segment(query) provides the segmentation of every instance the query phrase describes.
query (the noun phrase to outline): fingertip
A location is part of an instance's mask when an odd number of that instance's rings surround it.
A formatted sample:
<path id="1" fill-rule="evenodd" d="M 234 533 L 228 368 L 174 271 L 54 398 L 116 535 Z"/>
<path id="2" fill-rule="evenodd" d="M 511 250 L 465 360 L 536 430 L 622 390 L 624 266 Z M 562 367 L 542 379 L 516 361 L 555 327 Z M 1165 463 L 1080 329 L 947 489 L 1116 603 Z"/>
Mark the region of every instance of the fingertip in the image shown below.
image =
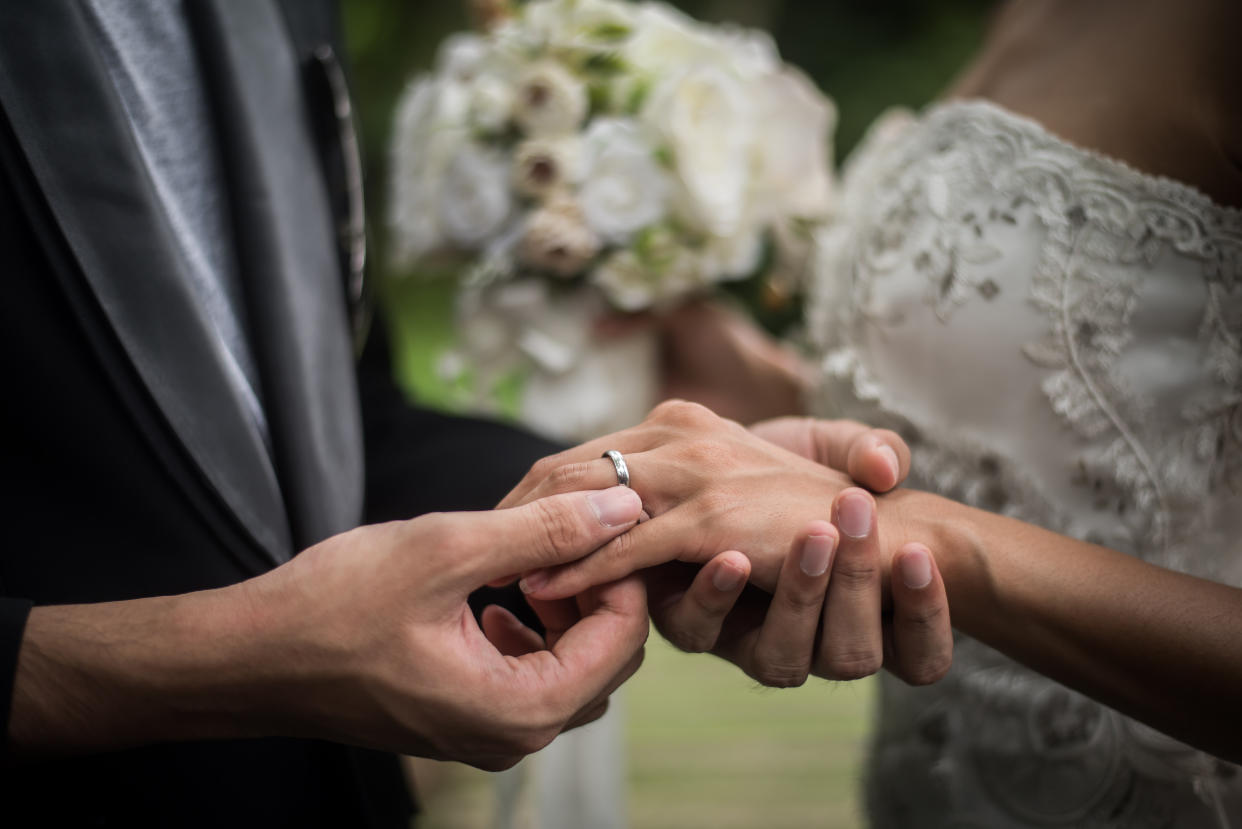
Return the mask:
<path id="1" fill-rule="evenodd" d="M 880 442 L 874 451 L 874 455 L 879 459 L 879 472 L 876 481 L 876 489 L 881 492 L 890 490 L 896 486 L 900 479 L 900 461 L 895 450 L 887 444 Z"/>
<path id="2" fill-rule="evenodd" d="M 928 587 L 933 580 L 934 562 L 930 549 L 924 545 L 916 542 L 911 542 L 903 546 L 898 552 L 896 559 L 896 568 L 903 584 L 911 590 L 919 591 Z"/>
<path id="3" fill-rule="evenodd" d="M 714 570 L 711 577 L 711 581 L 714 588 L 721 593 L 733 593 L 738 591 L 749 578 L 751 566 L 750 561 L 745 555 L 737 551 L 727 551 L 718 555 L 713 561 Z"/>
<path id="4" fill-rule="evenodd" d="M 803 535 L 808 537 L 817 536 L 828 536 L 834 538 L 838 538 L 838 532 L 836 528 L 830 521 L 819 519 L 811 520 L 806 526 Z"/>
<path id="5" fill-rule="evenodd" d="M 875 513 L 875 501 L 870 493 L 860 487 L 848 487 L 837 494 L 834 505 L 835 525 L 844 535 L 854 540 L 864 539 L 871 535 Z"/>
<path id="6" fill-rule="evenodd" d="M 815 521 L 810 524 L 806 536 L 801 545 L 798 564 L 803 574 L 811 578 L 819 578 L 830 570 L 839 539 L 837 531 L 831 524 L 821 521 Z"/>

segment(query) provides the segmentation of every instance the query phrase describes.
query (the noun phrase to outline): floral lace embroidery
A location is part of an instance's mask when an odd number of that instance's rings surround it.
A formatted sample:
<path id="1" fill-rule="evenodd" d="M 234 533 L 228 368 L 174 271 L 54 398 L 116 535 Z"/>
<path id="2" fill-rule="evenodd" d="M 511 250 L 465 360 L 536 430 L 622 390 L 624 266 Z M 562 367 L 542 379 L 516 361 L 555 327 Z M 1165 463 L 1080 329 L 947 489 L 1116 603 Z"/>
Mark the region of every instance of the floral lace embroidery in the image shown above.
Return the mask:
<path id="1" fill-rule="evenodd" d="M 1207 495 L 1222 486 L 1237 490 L 1242 472 L 1242 211 L 1219 207 L 1185 185 L 1139 173 L 1121 163 L 1064 143 L 1036 124 L 982 102 L 950 103 L 930 111 L 922 127 L 890 141 L 886 172 L 861 185 L 871 196 L 862 239 L 848 239 L 849 250 L 834 252 L 852 275 L 848 299 L 830 288 L 810 317 L 813 331 L 849 331 L 849 310 L 881 326 L 899 321 L 878 316 L 871 303 L 871 284 L 899 267 L 909 264 L 927 280 L 926 299 L 944 324 L 966 302 L 993 299 L 1001 289 L 988 270 L 1006 265 L 1001 247 L 993 240 L 996 230 L 1036 224 L 1046 234 L 1028 299 L 1049 319 L 1047 336 L 1023 348 L 1028 360 L 1050 371 L 1042 390 L 1059 416 L 1087 439 L 1112 438 L 1082 457 L 1076 482 L 1093 490 L 1099 503 L 1121 514 L 1129 530 L 1129 549 L 1155 562 L 1185 569 L 1188 559 L 1169 542 L 1193 528 L 1172 523 L 1175 514 L 1166 491 L 1170 482 Z M 1219 386 L 1199 391 L 1183 408 L 1183 433 L 1157 457 L 1137 431 L 1152 403 L 1117 380 L 1113 366 L 1130 341 L 1129 321 L 1142 273 L 1168 249 L 1202 262 L 1207 297 L 1200 334 Z M 845 236 L 839 229 L 828 235 L 830 249 L 841 244 Z M 835 309 L 835 319 L 825 318 L 824 306 Z M 980 194 L 993 203 L 981 210 Z"/>
<path id="2" fill-rule="evenodd" d="M 1213 204 L 1194 190 L 1068 144 L 1031 122 L 982 102 L 945 104 L 930 111 L 918 125 L 863 151 L 852 181 L 847 169 L 841 222 L 820 239 L 818 283 L 808 311 L 808 335 L 822 355 L 822 413 L 864 420 L 902 432 L 913 447 L 912 483 L 960 501 L 1071 534 L 1072 519 L 1020 468 L 966 434 L 943 429 L 925 435 L 918 418 L 870 372 L 851 342 L 860 325 L 891 326 L 907 322 L 889 306 L 872 301 L 877 280 L 911 268 L 925 283 L 924 299 L 945 326 L 969 303 L 991 301 L 1014 284 L 994 276 L 1007 266 L 1006 245 L 1018 234 L 1037 241 L 1026 300 L 1047 324 L 1045 335 L 1023 345 L 1022 356 L 1042 372 L 1041 390 L 1058 418 L 1080 437 L 1076 475 L 1064 485 L 1090 494 L 1096 509 L 1117 515 L 1115 536 L 1087 538 L 1161 563 L 1211 576 L 1213 562 L 1203 549 L 1238 549 L 1219 529 L 1242 489 L 1242 211 Z M 949 797 L 945 826 L 1050 825 L 1105 827 L 1228 826 L 1223 797 L 1239 804 L 1239 771 L 1153 731 L 1025 669 L 975 641 L 961 640 L 950 679 L 928 690 L 887 689 L 919 713 L 913 729 L 880 736 L 872 772 L 885 780 L 938 780 L 938 793 L 922 790 L 921 797 Z M 1117 369 L 1134 342 L 1134 320 L 1146 274 L 1168 256 L 1199 263 L 1204 301 L 1197 339 L 1213 382 L 1195 383 L 1177 413 L 1182 425 L 1161 432 L 1151 425 L 1159 403 Z M 874 825 L 913 825 L 889 791 L 872 802 Z M 914 823 L 931 826 L 927 810 Z"/>

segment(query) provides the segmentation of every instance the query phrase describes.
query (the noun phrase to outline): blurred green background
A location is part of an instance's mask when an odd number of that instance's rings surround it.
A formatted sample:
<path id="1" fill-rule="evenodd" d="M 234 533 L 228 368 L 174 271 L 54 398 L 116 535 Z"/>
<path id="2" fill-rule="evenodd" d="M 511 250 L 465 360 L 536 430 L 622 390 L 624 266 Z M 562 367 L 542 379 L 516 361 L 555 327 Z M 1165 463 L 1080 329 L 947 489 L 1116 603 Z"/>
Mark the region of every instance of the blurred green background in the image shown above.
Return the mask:
<path id="1" fill-rule="evenodd" d="M 813 680 L 803 688 L 779 692 L 758 688 L 735 669 L 710 657 L 681 655 L 653 639 L 645 666 L 626 688 L 629 813 L 633 827 L 846 827 L 863 825 L 857 802 L 857 783 L 874 687 L 872 681 L 838 686 Z M 992 0 L 681 0 L 673 4 L 700 19 L 761 27 L 773 33 L 785 60 L 804 69 L 837 103 L 840 121 L 835 139 L 836 159 L 844 158 L 876 115 L 893 104 L 920 108 L 944 89 L 982 39 Z M 343 0 L 345 27 L 365 154 L 374 277 L 380 286 L 381 311 L 389 318 L 400 382 L 425 402 L 446 403 L 453 398 L 439 383 L 434 369 L 437 352 L 451 342 L 452 280 L 412 280 L 384 272 L 387 140 L 395 101 L 410 78 L 431 65 L 438 44 L 447 34 L 468 26 L 467 0 Z M 419 767 L 428 809 L 420 825 L 427 828 L 490 826 L 493 798 L 487 774 L 449 764 Z M 776 331 L 790 322 L 797 309 L 773 316 L 757 302 L 758 285 L 746 283 L 736 288 L 764 323 Z"/>

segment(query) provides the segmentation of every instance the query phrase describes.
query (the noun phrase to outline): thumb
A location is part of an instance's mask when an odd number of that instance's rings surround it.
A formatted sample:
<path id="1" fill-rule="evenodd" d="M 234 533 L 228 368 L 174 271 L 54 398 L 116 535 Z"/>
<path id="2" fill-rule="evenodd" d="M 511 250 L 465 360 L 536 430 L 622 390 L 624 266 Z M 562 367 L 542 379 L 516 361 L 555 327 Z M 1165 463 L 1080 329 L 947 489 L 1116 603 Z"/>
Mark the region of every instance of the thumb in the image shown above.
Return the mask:
<path id="1" fill-rule="evenodd" d="M 642 510 L 641 498 L 631 488 L 619 486 L 607 490 L 558 494 L 530 502 L 521 506 L 479 514 L 480 530 L 491 536 L 488 555 L 473 576 L 484 582 L 518 573 L 549 567 L 574 561 L 592 552 L 635 525 Z"/>

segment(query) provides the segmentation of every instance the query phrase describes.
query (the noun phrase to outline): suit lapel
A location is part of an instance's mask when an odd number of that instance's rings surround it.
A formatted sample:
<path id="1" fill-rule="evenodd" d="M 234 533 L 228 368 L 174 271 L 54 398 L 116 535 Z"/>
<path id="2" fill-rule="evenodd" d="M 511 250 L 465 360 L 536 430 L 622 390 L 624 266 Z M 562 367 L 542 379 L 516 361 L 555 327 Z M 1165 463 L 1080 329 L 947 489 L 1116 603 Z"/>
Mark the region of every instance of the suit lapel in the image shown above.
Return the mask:
<path id="1" fill-rule="evenodd" d="M 287 559 L 293 547 L 281 491 L 262 437 L 222 366 L 221 345 L 196 302 L 177 247 L 119 101 L 97 51 L 96 40 L 76 2 L 43 0 L 30 3 L 0 3 L 0 98 L 26 160 L 66 240 L 81 274 L 61 274 L 65 279 L 84 279 L 162 414 L 210 484 L 273 564 Z"/>
<path id="2" fill-rule="evenodd" d="M 330 199 L 313 136 L 303 76 L 303 56 L 298 54 L 279 8 L 270 0 L 189 0 L 217 111 L 216 120 L 222 135 L 248 306 L 277 465 L 296 545 L 305 546 L 355 525 L 361 518 L 363 483 L 362 446 L 353 357 L 342 274 Z"/>

